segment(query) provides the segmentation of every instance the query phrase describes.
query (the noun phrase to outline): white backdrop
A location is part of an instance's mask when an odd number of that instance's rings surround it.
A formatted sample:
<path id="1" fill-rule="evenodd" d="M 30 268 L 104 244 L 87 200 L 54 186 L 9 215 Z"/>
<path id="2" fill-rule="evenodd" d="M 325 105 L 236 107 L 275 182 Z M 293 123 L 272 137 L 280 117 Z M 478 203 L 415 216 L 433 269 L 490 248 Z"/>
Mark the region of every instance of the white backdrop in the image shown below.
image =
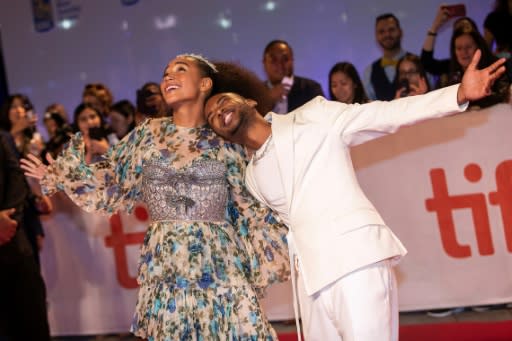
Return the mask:
<path id="1" fill-rule="evenodd" d="M 62 102 L 70 114 L 79 103 L 83 87 L 86 83 L 102 82 L 112 89 L 115 100 L 124 99 L 135 100 L 135 90 L 148 81 L 159 81 L 164 67 L 171 58 L 180 53 L 187 52 L 201 53 L 210 58 L 238 61 L 263 77 L 262 54 L 265 44 L 276 38 L 288 40 L 295 52 L 295 69 L 297 74 L 318 80 L 326 92 L 328 71 L 335 63 L 344 60 L 354 63 L 360 72 L 381 54 L 374 38 L 375 16 L 392 11 L 400 20 L 404 32 L 403 48 L 419 55 L 423 41 L 441 3 L 463 2 L 439 0 L 418 1 L 402 0 L 252 0 L 248 1 L 228 0 L 216 1 L 190 0 L 184 1 L 150 0 L 0 0 L 0 27 L 10 93 L 21 92 L 27 94 L 34 102 L 36 111 L 42 112 L 50 102 Z M 485 16 L 492 8 L 493 0 L 465 0 L 468 15 L 481 27 Z M 449 23 L 446 30 L 437 36 L 436 57 L 447 57 L 451 27 Z M 35 19 L 31 3 L 49 3 L 48 11 L 42 10 L 36 14 L 51 19 Z M 53 28 L 43 32 L 36 31 L 36 27 L 43 29 L 48 22 L 53 23 Z"/>
<path id="2" fill-rule="evenodd" d="M 404 243 L 409 252 L 397 267 L 400 307 L 401 311 L 447 307 L 512 302 L 512 158 L 511 147 L 512 107 L 504 104 L 488 109 L 425 122 L 417 125 L 401 129 L 398 133 L 353 148 L 353 159 L 361 185 L 386 222 Z M 100 333 L 126 331 L 130 323 L 136 297 L 135 278 L 139 245 L 142 241 L 146 217 L 142 208 L 137 209 L 133 216 L 121 216 L 120 224 L 95 215 L 81 212 L 62 196 L 53 197 L 60 211 L 45 220 L 47 238 L 42 257 L 44 275 L 47 285 L 51 328 L 54 335 Z M 271 289 L 264 303 L 269 318 L 275 320 L 293 318 L 290 284 L 284 284 Z M 433 202 L 427 204 L 434 194 L 443 192 L 443 182 L 446 190 L 445 196 L 438 194 Z M 445 213 L 438 221 L 438 212 Z"/>

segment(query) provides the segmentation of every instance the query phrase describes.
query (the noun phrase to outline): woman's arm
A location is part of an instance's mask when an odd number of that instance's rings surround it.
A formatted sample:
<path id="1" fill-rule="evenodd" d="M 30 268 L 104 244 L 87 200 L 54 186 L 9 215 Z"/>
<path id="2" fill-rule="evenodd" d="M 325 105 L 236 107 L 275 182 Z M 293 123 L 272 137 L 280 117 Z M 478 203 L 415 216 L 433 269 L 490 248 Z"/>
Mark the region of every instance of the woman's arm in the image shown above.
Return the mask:
<path id="1" fill-rule="evenodd" d="M 64 191 L 78 206 L 89 212 L 93 211 L 109 215 L 115 213 L 118 209 L 123 208 L 130 211 L 140 194 L 140 179 L 142 171 L 142 156 L 144 151 L 146 138 L 149 131 L 146 125 L 142 125 L 134 130 L 121 141 L 110 149 L 101 161 L 91 164 L 86 163 L 84 142 L 79 134 L 75 135 L 71 140 L 68 146 L 59 156 L 56 160 L 49 159 L 50 166 L 46 166 L 33 156 L 29 156 L 21 161 L 22 167 L 27 175 L 40 180 L 44 194 L 50 195 L 58 191 Z"/>
<path id="2" fill-rule="evenodd" d="M 433 58 L 434 50 L 434 46 L 437 35 L 439 31 L 449 19 L 449 13 L 447 9 L 441 5 L 438 9 L 438 11 L 430 28 L 427 33 L 422 49 L 421 56 L 421 61 L 424 67 L 427 72 L 436 75 L 438 75 L 449 72 L 449 60 L 438 60 Z"/>

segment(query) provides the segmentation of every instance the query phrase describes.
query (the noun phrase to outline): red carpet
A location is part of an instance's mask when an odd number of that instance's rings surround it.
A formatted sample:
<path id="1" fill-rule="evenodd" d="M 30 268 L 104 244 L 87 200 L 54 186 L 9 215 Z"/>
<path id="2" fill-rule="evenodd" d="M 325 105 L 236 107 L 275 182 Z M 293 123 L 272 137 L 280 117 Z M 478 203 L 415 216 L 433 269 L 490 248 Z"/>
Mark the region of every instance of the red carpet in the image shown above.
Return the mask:
<path id="1" fill-rule="evenodd" d="M 512 321 L 501 321 L 497 322 L 440 323 L 436 324 L 409 325 L 400 327 L 400 341 L 512 341 Z M 279 333 L 279 341 L 297 341 L 296 333 Z"/>

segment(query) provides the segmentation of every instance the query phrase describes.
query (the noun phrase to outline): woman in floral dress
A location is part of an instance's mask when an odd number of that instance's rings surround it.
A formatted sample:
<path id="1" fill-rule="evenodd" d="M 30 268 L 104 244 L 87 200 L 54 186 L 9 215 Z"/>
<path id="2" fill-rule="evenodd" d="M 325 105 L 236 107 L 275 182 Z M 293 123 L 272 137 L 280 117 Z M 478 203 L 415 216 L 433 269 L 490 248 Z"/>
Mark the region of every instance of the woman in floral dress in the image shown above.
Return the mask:
<path id="1" fill-rule="evenodd" d="M 288 253 L 285 242 L 286 228 L 274 218 L 273 213 L 250 196 L 244 186 L 245 157 L 241 148 L 223 140 L 208 127 L 203 116 L 203 109 L 206 98 L 211 95 L 214 81 L 223 77 L 207 60 L 195 55 L 179 55 L 166 66 L 161 84 L 161 90 L 166 101 L 173 111 L 173 116 L 146 120 L 110 150 L 103 161 L 88 165 L 84 161 L 84 146 L 80 133 L 73 137 L 68 148 L 47 168 L 36 158 L 23 159 L 23 167 L 28 175 L 39 179 L 47 194 L 62 190 L 78 205 L 86 210 L 111 214 L 120 209 L 131 210 L 136 202 L 143 201 L 147 205 L 152 222 L 148 229 L 141 251 L 138 279 L 140 286 L 137 305 L 132 324 L 132 332 L 137 336 L 151 340 L 277 340 L 275 332 L 261 310 L 258 293 L 272 282 L 286 280 L 289 275 Z"/>

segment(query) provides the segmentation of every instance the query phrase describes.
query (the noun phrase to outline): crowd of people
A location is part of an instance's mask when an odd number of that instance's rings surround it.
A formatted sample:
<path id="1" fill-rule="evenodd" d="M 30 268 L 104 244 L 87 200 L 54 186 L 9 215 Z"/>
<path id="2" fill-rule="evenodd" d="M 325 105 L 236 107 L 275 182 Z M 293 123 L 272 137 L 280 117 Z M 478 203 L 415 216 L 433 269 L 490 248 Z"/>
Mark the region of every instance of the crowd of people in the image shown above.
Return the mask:
<path id="1" fill-rule="evenodd" d="M 1 169 L 0 194 L 0 266 L 12 280 L 0 282 L 0 336 L 12 340 L 49 340 L 44 283 L 39 270 L 39 253 L 44 245 L 44 232 L 39 217 L 52 212 L 55 208 L 50 196 L 63 191 L 75 204 L 88 211 L 112 214 L 121 209 L 130 212 L 136 202 L 145 202 L 152 220 L 141 250 L 138 280 L 140 287 L 132 328 L 133 334 L 148 340 L 183 339 L 189 340 L 209 339 L 278 340 L 260 305 L 260 294 L 272 283 L 288 280 L 294 269 L 290 264 L 286 235 L 297 219 L 290 219 L 285 197 L 275 188 L 269 193 L 253 188 L 249 194 L 243 175 L 258 162 L 267 170 L 279 171 L 268 161 L 274 147 L 268 141 L 256 155 L 229 140 L 250 146 L 262 130 L 240 130 L 248 135 L 238 139 L 222 131 L 237 117 L 224 113 L 220 116 L 221 128 L 217 128 L 204 108 L 209 98 L 217 104 L 252 100 L 244 109 L 254 108 L 263 115 L 271 111 L 278 115 L 295 112 L 324 92 L 319 82 L 294 74 L 294 51 L 286 40 L 273 40 L 264 47 L 262 61 L 267 80 L 261 81 L 251 72 L 233 63 L 212 63 L 197 54 L 179 55 L 168 63 L 160 83 L 147 82 L 136 91 L 135 106 L 128 98 L 116 101 L 107 85 L 101 83 L 87 84 L 70 120 L 65 108 L 59 103 L 49 104 L 41 118 L 36 115 L 29 98 L 21 93 L 9 96 L 0 109 Z M 465 102 L 473 109 L 510 102 L 511 75 L 497 66 L 501 57 L 510 59 L 512 29 L 505 32 L 499 22 L 511 23 L 511 1 L 497 1 L 495 10 L 485 20 L 483 35 L 471 18 L 454 16 L 445 6 L 440 6 L 419 55 L 406 51 L 401 47 L 402 29 L 396 16 L 390 13 L 377 16 L 375 24 L 375 36 L 383 55 L 365 69 L 362 78 L 349 60 L 336 63 L 328 74 L 329 100 L 346 104 L 364 104 L 372 115 L 384 110 L 380 102 L 423 94 L 445 87 L 446 101 L 455 96 L 459 105 Z M 433 58 L 436 33 L 450 21 L 453 25 L 449 59 L 440 60 Z M 304 298 L 347 274 L 337 273 L 324 281 L 298 281 Z M 374 258 L 373 263 L 404 255 L 405 249 L 389 230 L 390 247 Z M 358 335 L 360 328 L 344 320 L 332 326 L 326 337 L 334 339 L 335 334 Z M 461 95 L 453 85 L 468 83 L 467 76 L 491 86 L 486 96 L 466 85 Z M 307 317 L 306 335 L 319 335 L 323 321 Z M 315 302 L 301 298 L 301 309 L 312 315 L 320 314 Z M 369 219 L 370 231 L 389 231 L 380 219 Z M 42 119 L 49 138 L 45 142 L 37 129 L 37 119 Z M 307 260 L 300 259 L 300 271 L 313 271 Z M 389 340 L 397 338 L 393 323 L 386 332 Z M 491 73 L 490 79 L 476 76 L 476 69 Z M 448 113 L 457 110 L 452 104 L 438 109 Z M 354 265 L 350 270 L 371 266 L 372 261 Z M 386 261 L 378 271 L 390 271 L 390 263 Z M 20 160 L 28 177 L 24 177 L 18 164 Z M 294 254 L 302 247 L 297 239 Z M 226 92 L 235 92 L 242 97 L 232 97 Z M 394 284 L 390 282 L 387 291 L 394 291 Z M 261 129 L 268 132 L 270 128 L 262 124 Z M 341 172 L 352 172 L 340 165 Z M 396 117 L 396 126 L 404 123 Z M 387 308 L 397 311 L 396 304 Z"/>

